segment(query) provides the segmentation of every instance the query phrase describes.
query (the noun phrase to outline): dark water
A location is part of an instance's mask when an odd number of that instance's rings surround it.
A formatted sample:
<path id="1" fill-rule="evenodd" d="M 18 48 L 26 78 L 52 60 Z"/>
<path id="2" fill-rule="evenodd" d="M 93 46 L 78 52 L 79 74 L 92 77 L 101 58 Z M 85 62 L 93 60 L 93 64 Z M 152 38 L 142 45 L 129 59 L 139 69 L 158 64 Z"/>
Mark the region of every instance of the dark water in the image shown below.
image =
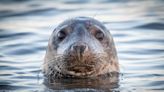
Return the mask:
<path id="1" fill-rule="evenodd" d="M 41 71 L 42 66 L 48 40 L 51 33 L 56 26 L 62 21 L 69 18 L 76 16 L 89 16 L 99 20 L 103 22 L 107 28 L 109 28 L 114 38 L 118 54 L 120 65 L 120 69 L 121 76 L 118 85 L 120 85 L 112 90 L 124 92 L 132 91 L 157 92 L 155 91 L 164 92 L 164 0 L 78 0 L 80 1 L 72 0 L 51 0 L 47 1 L 31 0 L 1 0 L 0 3 L 0 92 L 4 90 L 7 91 L 23 92 L 34 91 L 54 91 L 46 87 L 43 83 L 43 77 Z M 63 89 L 62 91 L 70 92 L 79 91 L 98 91 L 95 89 L 84 88 L 82 89 L 76 87 L 73 89 Z"/>

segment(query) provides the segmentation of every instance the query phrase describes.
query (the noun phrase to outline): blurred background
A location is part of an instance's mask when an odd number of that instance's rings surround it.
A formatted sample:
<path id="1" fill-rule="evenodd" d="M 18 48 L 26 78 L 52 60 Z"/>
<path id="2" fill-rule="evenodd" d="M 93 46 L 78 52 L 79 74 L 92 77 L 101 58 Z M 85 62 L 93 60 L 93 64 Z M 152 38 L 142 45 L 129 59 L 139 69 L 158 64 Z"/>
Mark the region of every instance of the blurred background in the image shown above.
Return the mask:
<path id="1" fill-rule="evenodd" d="M 21 91 L 25 92 L 30 91 L 43 91 L 45 86 L 43 84 L 43 77 L 41 73 L 41 69 L 43 62 L 46 49 L 50 35 L 56 26 L 61 22 L 66 19 L 78 16 L 86 16 L 94 18 L 102 22 L 110 31 L 113 36 L 116 46 L 118 54 L 120 65 L 121 73 L 119 85 L 115 90 L 120 91 L 149 91 L 153 92 L 158 91 L 164 92 L 164 0 L 0 0 L 0 90 L 16 91 L 15 92 Z M 68 92 L 67 88 L 63 90 Z"/>

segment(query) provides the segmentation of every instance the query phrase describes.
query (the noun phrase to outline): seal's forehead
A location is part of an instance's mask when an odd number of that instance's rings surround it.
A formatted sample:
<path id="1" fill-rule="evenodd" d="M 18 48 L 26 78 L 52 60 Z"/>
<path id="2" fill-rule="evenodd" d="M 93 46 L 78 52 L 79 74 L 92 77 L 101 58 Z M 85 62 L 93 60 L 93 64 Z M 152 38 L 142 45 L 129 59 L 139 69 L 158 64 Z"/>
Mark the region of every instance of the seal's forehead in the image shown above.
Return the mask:
<path id="1" fill-rule="evenodd" d="M 93 20 L 91 18 L 87 17 L 78 17 L 74 18 L 74 20 L 81 21 L 86 21 Z"/>
<path id="2" fill-rule="evenodd" d="M 59 24 L 58 28 L 60 28 L 66 26 L 71 26 L 71 25 L 75 26 L 77 24 L 83 24 L 87 25 L 85 24 L 90 25 L 94 25 L 98 26 L 103 29 L 106 29 L 104 25 L 102 23 L 95 19 L 88 17 L 77 17 L 69 19 L 68 19 L 64 21 L 60 24 Z"/>

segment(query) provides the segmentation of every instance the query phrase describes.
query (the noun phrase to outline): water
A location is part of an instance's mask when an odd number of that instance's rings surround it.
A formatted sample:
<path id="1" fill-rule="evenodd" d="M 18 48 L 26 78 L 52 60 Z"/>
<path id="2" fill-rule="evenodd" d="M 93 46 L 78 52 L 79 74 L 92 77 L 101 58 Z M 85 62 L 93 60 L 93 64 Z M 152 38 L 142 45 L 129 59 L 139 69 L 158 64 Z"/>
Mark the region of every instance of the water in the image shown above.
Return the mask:
<path id="1" fill-rule="evenodd" d="M 61 22 L 66 19 L 76 16 L 89 16 L 99 20 L 103 22 L 107 28 L 109 28 L 112 35 L 113 35 L 117 50 L 119 59 L 120 67 L 120 79 L 118 85 L 120 85 L 112 90 L 124 92 L 131 91 L 141 91 L 160 92 L 164 91 L 164 1 L 162 0 L 123 0 L 78 0 L 80 1 L 72 0 L 57 0 L 53 1 L 25 0 L 1 0 L 0 3 L 0 92 L 3 90 L 8 91 L 22 92 L 35 91 L 54 91 L 46 87 L 43 83 L 43 76 L 41 70 L 46 49 L 50 35 L 55 27 Z M 97 91 L 99 90 L 86 88 L 80 89 L 75 87 L 74 89 L 63 89 L 62 91 L 70 92 L 77 91 Z"/>

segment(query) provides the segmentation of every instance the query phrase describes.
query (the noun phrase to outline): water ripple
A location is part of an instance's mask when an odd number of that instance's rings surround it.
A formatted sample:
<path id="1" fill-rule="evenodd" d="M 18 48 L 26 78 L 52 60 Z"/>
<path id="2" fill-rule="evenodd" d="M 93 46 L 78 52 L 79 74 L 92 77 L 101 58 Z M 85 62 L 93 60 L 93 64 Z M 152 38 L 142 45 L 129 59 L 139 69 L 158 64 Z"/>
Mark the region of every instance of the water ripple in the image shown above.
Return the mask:
<path id="1" fill-rule="evenodd" d="M 48 41 L 50 35 L 54 29 L 58 24 L 65 19 L 75 16 L 90 16 L 101 21 L 110 31 L 114 38 L 115 43 L 118 54 L 121 76 L 118 88 L 117 87 L 111 90 L 125 92 L 130 91 L 153 91 L 163 91 L 164 76 L 164 36 L 163 29 L 164 31 L 163 12 L 163 6 L 164 4 L 162 0 L 129 0 L 125 1 L 113 0 L 67 0 L 44 1 L 28 0 L 0 0 L 0 19 L 3 21 L 0 21 L 0 91 L 2 90 L 19 92 L 34 91 L 44 92 L 51 91 L 57 91 L 59 90 L 48 89 L 43 83 L 43 76 L 41 72 L 41 68 L 43 64 L 45 54 Z M 86 88 L 82 89 L 75 88 L 70 90 L 65 88 L 61 85 L 63 89 L 62 91 L 70 92 L 77 91 L 91 91 L 98 92 L 101 90 L 93 89 Z"/>
<path id="2" fill-rule="evenodd" d="M 164 23 L 150 23 L 142 25 L 135 27 L 137 28 L 150 29 L 163 30 L 164 30 Z"/>
<path id="3" fill-rule="evenodd" d="M 46 8 L 44 9 L 38 9 L 26 11 L 19 12 L 13 11 L 8 12 L 4 13 L 1 13 L 0 15 L 0 19 L 8 18 L 9 17 L 13 17 L 26 16 L 42 16 L 51 15 L 53 13 L 57 13 L 62 11 L 61 9 L 60 11 L 54 8 Z M 64 9 L 63 11 L 65 11 Z M 1 12 L 3 12 L 2 10 Z"/>
<path id="4" fill-rule="evenodd" d="M 16 38 L 24 36 L 26 36 L 30 35 L 30 36 L 34 34 L 29 32 L 25 32 L 23 33 L 1 33 L 0 36 L 1 41 L 3 39 L 11 38 L 9 39 L 13 38 Z"/>

